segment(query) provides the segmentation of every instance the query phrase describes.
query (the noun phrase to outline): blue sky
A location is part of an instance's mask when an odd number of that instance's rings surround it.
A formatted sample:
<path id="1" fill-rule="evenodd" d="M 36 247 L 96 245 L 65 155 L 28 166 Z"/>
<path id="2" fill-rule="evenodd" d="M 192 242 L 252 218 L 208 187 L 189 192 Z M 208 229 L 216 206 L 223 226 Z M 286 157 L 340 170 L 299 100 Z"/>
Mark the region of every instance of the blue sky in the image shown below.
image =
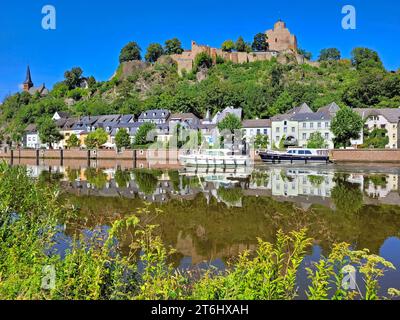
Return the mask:
<path id="1" fill-rule="evenodd" d="M 192 1 L 188 0 L 150 1 L 119 0 L 107 1 L 83 0 L 45 0 L 27 0 L 13 1 L 7 0 L 0 3 L 0 101 L 8 94 L 17 92 L 20 85 L 24 80 L 26 65 L 30 63 L 34 84 L 39 85 L 44 82 L 50 88 L 56 82 L 62 80 L 64 71 L 75 66 L 80 66 L 86 75 L 94 75 L 97 80 L 108 80 L 117 68 L 120 49 L 129 41 L 137 41 L 144 51 L 150 42 L 163 42 L 167 39 L 174 37 L 180 38 L 185 48 L 189 48 L 192 39 L 201 44 L 219 46 L 225 40 L 231 38 L 235 40 L 241 35 L 250 42 L 256 33 L 270 29 L 278 18 L 284 19 L 291 32 L 297 35 L 300 46 L 312 52 L 316 58 L 321 48 L 336 47 L 342 51 L 343 56 L 348 57 L 355 46 L 364 46 L 377 49 L 387 69 L 394 70 L 400 69 L 400 2 L 395 0 L 368 1 L 364 0 L 332 0 L 274 1 L 266 0 L 238 1 L 210 0 Z M 41 28 L 42 7 L 48 4 L 55 6 L 57 13 L 57 30 L 47 31 Z M 355 6 L 357 13 L 357 30 L 344 30 L 341 26 L 342 15 L 341 8 L 348 4 Z"/>

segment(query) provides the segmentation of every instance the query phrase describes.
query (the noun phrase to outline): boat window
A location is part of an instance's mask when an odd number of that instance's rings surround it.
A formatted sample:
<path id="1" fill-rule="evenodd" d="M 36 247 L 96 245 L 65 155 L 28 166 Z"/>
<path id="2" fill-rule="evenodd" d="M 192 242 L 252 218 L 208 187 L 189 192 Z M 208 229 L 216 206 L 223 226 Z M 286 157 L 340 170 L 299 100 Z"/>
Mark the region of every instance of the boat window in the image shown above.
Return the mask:
<path id="1" fill-rule="evenodd" d="M 298 154 L 303 155 L 305 154 L 305 151 L 304 150 L 300 150 L 299 149 Z"/>
<path id="2" fill-rule="evenodd" d="M 312 152 L 308 150 L 304 152 L 306 153 L 304 154 L 311 155 L 312 153 Z"/>
<path id="3" fill-rule="evenodd" d="M 293 154 L 293 150 L 289 150 L 291 151 L 288 151 L 288 154 Z"/>

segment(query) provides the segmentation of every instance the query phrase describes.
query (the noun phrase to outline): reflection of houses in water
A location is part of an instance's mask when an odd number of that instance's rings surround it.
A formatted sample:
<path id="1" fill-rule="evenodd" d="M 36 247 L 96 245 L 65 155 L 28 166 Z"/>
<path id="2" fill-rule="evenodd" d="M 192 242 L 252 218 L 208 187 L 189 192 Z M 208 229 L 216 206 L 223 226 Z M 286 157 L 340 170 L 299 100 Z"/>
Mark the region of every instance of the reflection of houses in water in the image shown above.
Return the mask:
<path id="1" fill-rule="evenodd" d="M 31 177 L 38 177 L 49 172 L 59 174 L 64 183 L 81 194 L 104 196 L 110 197 L 121 196 L 131 198 L 138 197 L 147 202 L 163 203 L 171 199 L 192 200 L 199 194 L 203 194 L 209 205 L 214 197 L 218 203 L 224 203 L 229 207 L 242 207 L 242 196 L 270 196 L 279 201 L 286 201 L 298 203 L 306 209 L 313 204 L 319 204 L 333 208 L 332 191 L 343 178 L 348 183 L 358 187 L 364 194 L 364 203 L 375 203 L 400 204 L 399 182 L 398 174 L 338 173 L 329 168 L 299 168 L 275 166 L 259 169 L 246 168 L 230 169 L 203 169 L 189 168 L 179 171 L 163 171 L 141 170 L 125 171 L 113 168 L 106 169 L 92 168 L 71 169 L 59 166 L 48 167 L 44 166 L 28 166 Z"/>

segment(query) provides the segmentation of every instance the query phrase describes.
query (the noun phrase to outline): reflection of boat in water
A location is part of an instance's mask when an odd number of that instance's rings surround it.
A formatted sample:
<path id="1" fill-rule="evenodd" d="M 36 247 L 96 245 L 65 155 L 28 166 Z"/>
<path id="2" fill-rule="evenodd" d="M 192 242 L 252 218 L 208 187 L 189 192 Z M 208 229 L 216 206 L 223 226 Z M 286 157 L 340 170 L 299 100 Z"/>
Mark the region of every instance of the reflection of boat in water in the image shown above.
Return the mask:
<path id="1" fill-rule="evenodd" d="M 259 154 L 261 158 L 264 162 L 293 162 L 302 161 L 306 163 L 311 162 L 322 162 L 329 163 L 329 158 L 328 151 L 321 149 L 306 149 L 300 148 L 296 149 L 295 148 L 287 150 L 286 152 L 269 151 L 265 152 L 260 152 Z"/>
<path id="2" fill-rule="evenodd" d="M 199 167 L 200 168 L 192 167 L 186 167 L 180 171 L 180 174 L 187 177 L 194 177 L 199 179 L 203 179 L 204 181 L 216 184 L 227 185 L 233 185 L 239 183 L 243 181 L 247 181 L 251 175 L 253 168 L 244 166 L 241 166 L 237 168 L 225 168 L 217 167 L 213 168 Z"/>
<path id="3" fill-rule="evenodd" d="M 202 166 L 211 167 L 215 166 L 224 167 L 230 167 L 245 166 L 249 165 L 251 158 L 247 155 L 239 155 L 228 149 L 208 149 L 202 150 L 189 154 L 184 154 L 179 156 L 179 160 L 183 165 L 188 166 Z"/>

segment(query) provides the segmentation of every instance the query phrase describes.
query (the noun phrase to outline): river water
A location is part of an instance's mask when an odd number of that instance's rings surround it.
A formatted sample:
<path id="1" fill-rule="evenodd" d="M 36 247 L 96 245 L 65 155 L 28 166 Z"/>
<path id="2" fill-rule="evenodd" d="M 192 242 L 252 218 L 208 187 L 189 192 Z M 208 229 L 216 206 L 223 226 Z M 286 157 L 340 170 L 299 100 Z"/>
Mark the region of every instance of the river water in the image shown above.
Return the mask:
<path id="1" fill-rule="evenodd" d="M 110 163 L 107 167 L 91 163 L 86 166 L 81 164 L 73 166 L 28 165 L 31 175 L 38 178 L 55 180 L 60 182 L 65 193 L 64 198 L 80 210 L 80 216 L 77 223 L 67 228 L 67 233 L 73 233 L 79 228 L 86 232 L 98 228 L 106 228 L 118 217 L 135 213 L 149 203 L 150 210 L 161 209 L 162 213 L 141 218 L 149 223 L 159 225 L 158 232 L 166 245 L 174 247 L 177 252 L 170 260 L 176 268 L 206 268 L 211 265 L 223 270 L 229 261 L 244 250 L 256 248 L 258 237 L 273 243 L 278 230 L 289 231 L 307 228 L 309 237 L 315 240 L 305 260 L 298 278 L 299 287 L 307 286 L 307 278 L 304 269 L 321 256 L 329 254 L 333 243 L 344 242 L 350 243 L 354 249 L 369 249 L 371 253 L 378 254 L 393 263 L 399 271 L 389 271 L 381 283 L 383 294 L 391 287 L 400 288 L 400 167 L 370 165 L 366 166 L 354 165 L 258 165 L 253 168 L 223 169 L 197 169 L 193 168 L 167 169 L 139 169 Z"/>

